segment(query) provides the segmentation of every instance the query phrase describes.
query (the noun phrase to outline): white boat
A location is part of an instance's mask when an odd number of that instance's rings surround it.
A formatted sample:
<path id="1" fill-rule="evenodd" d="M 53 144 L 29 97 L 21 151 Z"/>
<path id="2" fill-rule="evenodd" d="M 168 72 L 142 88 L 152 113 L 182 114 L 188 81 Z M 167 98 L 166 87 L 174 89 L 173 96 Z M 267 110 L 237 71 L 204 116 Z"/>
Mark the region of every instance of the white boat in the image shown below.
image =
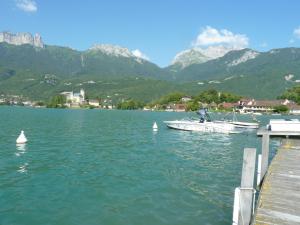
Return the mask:
<path id="1" fill-rule="evenodd" d="M 164 122 L 169 128 L 174 129 L 188 131 L 195 131 L 213 133 L 220 133 L 229 134 L 234 133 L 238 133 L 240 132 L 236 130 L 234 125 L 229 123 L 220 121 L 216 122 L 208 121 L 204 121 L 202 122 L 198 120 L 176 120 L 172 121 L 164 121 Z"/>
<path id="2" fill-rule="evenodd" d="M 233 133 L 239 133 L 239 132 L 235 127 L 234 125 L 229 123 L 225 121 L 212 121 L 210 117 L 207 112 L 207 109 L 202 109 L 197 113 L 201 116 L 199 120 L 192 119 L 188 119 L 169 121 L 164 121 L 164 122 L 169 128 L 174 129 L 188 131 L 192 131 L 220 133 L 230 134 Z"/>
<path id="3" fill-rule="evenodd" d="M 236 128 L 247 129 L 257 129 L 259 128 L 259 124 L 257 123 L 247 122 L 233 121 L 229 121 L 229 123 L 233 124 Z"/>

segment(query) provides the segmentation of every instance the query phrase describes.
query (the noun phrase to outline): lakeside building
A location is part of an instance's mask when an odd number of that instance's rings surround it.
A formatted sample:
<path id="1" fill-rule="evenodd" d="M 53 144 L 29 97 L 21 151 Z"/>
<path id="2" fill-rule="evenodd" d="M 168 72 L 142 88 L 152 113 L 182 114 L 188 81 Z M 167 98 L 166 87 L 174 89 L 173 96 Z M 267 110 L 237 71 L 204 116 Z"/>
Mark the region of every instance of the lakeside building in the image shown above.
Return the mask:
<path id="1" fill-rule="evenodd" d="M 192 97 L 189 96 L 185 96 L 181 98 L 181 101 L 184 102 L 188 102 L 192 100 Z"/>
<path id="2" fill-rule="evenodd" d="M 166 106 L 166 110 L 164 111 L 179 112 L 185 112 L 186 110 L 186 104 L 170 104 Z"/>
<path id="3" fill-rule="evenodd" d="M 245 99 L 241 99 L 240 101 L 232 103 L 225 102 L 218 104 L 214 102 L 208 104 L 208 103 L 199 102 L 199 104 L 203 107 L 212 109 L 216 110 L 221 109 L 233 109 L 238 112 L 243 114 L 244 113 L 273 113 L 277 106 L 285 106 L 288 108 L 288 112 L 291 114 L 295 114 L 299 115 L 300 113 L 300 105 L 298 105 L 294 102 L 286 99 L 284 100 L 265 100 Z M 187 105 L 186 103 L 173 103 L 167 105 L 165 111 L 182 112 L 186 111 Z M 156 110 L 157 106 L 156 106 L 150 110 Z"/>
<path id="4" fill-rule="evenodd" d="M 234 108 L 237 112 L 242 113 L 272 113 L 276 107 L 281 106 L 285 106 L 289 109 L 289 113 L 291 114 L 295 114 L 299 115 L 300 113 L 300 105 L 297 105 L 296 103 L 292 101 L 287 99 L 283 100 L 265 100 L 245 99 L 241 99 L 241 100 L 235 103 L 223 103 L 219 104 L 219 108 L 220 106 L 226 109 Z"/>
<path id="5" fill-rule="evenodd" d="M 61 92 L 60 94 L 66 97 L 66 101 L 68 106 L 70 107 L 73 106 L 78 106 L 83 104 L 86 103 L 85 98 L 85 93 L 84 89 L 81 89 L 80 92 L 76 93 L 72 91 L 73 92 Z"/>
<path id="6" fill-rule="evenodd" d="M 289 109 L 289 113 L 295 115 L 300 115 L 300 105 L 294 104 L 290 104 L 288 105 Z"/>
<path id="7" fill-rule="evenodd" d="M 99 100 L 95 99 L 90 99 L 89 101 L 88 99 L 88 104 L 91 106 L 97 107 L 101 107 L 100 106 Z"/>
<path id="8" fill-rule="evenodd" d="M 227 109 L 237 108 L 239 105 L 239 103 L 234 103 L 226 102 L 222 102 L 224 103 L 220 103 L 218 106 L 218 108 L 222 108 Z"/>
<path id="9" fill-rule="evenodd" d="M 263 100 L 247 99 L 243 99 L 238 102 L 238 105 L 237 110 L 241 113 L 268 113 L 273 112 L 275 107 L 278 106 L 283 105 L 289 107 L 290 104 L 292 104 L 292 102 L 286 99 L 287 100 Z"/>
<path id="10" fill-rule="evenodd" d="M 33 107 L 35 103 L 36 102 L 28 101 L 24 101 L 21 103 L 25 106 Z"/>

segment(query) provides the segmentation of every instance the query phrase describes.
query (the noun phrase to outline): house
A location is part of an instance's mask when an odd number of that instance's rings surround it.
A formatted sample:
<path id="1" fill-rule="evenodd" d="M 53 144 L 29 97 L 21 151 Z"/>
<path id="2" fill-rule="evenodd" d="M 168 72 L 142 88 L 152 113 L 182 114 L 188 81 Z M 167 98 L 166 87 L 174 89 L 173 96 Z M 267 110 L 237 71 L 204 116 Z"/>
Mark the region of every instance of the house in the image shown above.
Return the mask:
<path id="1" fill-rule="evenodd" d="M 263 113 L 269 112 L 273 112 L 274 108 L 277 106 L 284 105 L 289 106 L 287 105 L 291 102 L 288 100 L 263 100 L 247 99 L 243 99 L 238 102 L 239 104 L 237 108 L 237 110 L 241 113 L 255 113 L 259 112 L 260 113 L 265 112 Z"/>
<path id="2" fill-rule="evenodd" d="M 33 106 L 33 103 L 30 101 L 24 101 L 21 103 L 25 106 Z"/>
<path id="3" fill-rule="evenodd" d="M 218 105 L 214 102 L 212 102 L 208 104 L 208 107 L 212 109 L 216 109 L 214 110 L 218 109 Z"/>
<path id="4" fill-rule="evenodd" d="M 287 105 L 288 109 L 289 107 L 289 113 L 295 115 L 300 115 L 300 105 L 295 104 L 297 103 L 291 102 L 288 104 Z"/>
<path id="5" fill-rule="evenodd" d="M 221 103 L 218 105 L 218 108 L 231 109 L 236 107 L 240 104 L 236 103 L 225 102 Z"/>
<path id="6" fill-rule="evenodd" d="M 60 94 L 66 97 L 66 102 L 70 104 L 80 105 L 85 103 L 85 92 L 82 88 L 79 93 L 74 93 L 73 91 L 71 92 L 61 92 Z"/>
<path id="7" fill-rule="evenodd" d="M 188 102 L 192 100 L 193 99 L 189 96 L 185 96 L 181 98 L 181 102 Z"/>
<path id="8" fill-rule="evenodd" d="M 170 104 L 166 106 L 166 110 L 165 111 L 181 112 L 185 112 L 186 110 L 186 105 L 184 104 Z"/>
<path id="9" fill-rule="evenodd" d="M 175 111 L 178 112 L 185 112 L 186 110 L 186 105 L 184 104 L 175 104 Z"/>
<path id="10" fill-rule="evenodd" d="M 88 102 L 88 103 L 90 106 L 99 107 L 100 105 L 99 100 L 94 99 L 90 99 Z"/>

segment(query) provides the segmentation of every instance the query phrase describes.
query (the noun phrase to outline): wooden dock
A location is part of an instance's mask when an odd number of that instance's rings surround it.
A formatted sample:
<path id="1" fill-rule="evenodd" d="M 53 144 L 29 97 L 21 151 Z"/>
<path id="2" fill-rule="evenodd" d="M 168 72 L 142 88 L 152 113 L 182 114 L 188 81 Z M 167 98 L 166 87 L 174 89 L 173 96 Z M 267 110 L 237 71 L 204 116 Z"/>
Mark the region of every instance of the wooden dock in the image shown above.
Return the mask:
<path id="1" fill-rule="evenodd" d="M 283 139 L 282 144 L 279 148 L 268 169 L 263 181 L 259 197 L 256 208 L 256 212 L 253 219 L 253 224 L 257 224 L 261 225 L 268 224 L 287 224 L 291 225 L 296 224 L 300 224 L 300 139 Z M 284 136 L 287 134 L 279 134 Z"/>
<path id="2" fill-rule="evenodd" d="M 258 161 L 256 164 L 256 149 L 244 149 L 243 165 L 241 181 L 241 186 L 236 188 L 235 192 L 233 212 L 233 225 L 247 225 L 251 224 L 260 225 L 300 225 L 300 132 L 289 132 L 285 131 L 279 132 L 270 131 L 265 128 L 258 129 L 257 135 L 262 137 L 262 143 L 261 152 L 258 156 Z M 272 137 L 281 138 L 281 145 L 278 150 L 270 165 L 269 164 L 269 144 Z M 255 205 L 253 200 L 255 191 L 259 191 L 259 196 Z M 257 173 L 256 180 L 257 188 L 254 187 L 254 171 L 257 166 Z"/>

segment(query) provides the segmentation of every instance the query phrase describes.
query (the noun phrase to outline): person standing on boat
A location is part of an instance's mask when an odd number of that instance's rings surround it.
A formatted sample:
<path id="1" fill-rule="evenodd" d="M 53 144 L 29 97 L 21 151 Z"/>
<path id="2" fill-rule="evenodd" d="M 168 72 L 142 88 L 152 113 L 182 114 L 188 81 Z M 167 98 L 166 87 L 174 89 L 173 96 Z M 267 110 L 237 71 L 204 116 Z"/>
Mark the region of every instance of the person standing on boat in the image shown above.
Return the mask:
<path id="1" fill-rule="evenodd" d="M 204 123 L 207 112 L 207 109 L 203 108 L 199 109 L 200 110 L 196 113 L 199 115 L 200 115 L 200 123 Z"/>

